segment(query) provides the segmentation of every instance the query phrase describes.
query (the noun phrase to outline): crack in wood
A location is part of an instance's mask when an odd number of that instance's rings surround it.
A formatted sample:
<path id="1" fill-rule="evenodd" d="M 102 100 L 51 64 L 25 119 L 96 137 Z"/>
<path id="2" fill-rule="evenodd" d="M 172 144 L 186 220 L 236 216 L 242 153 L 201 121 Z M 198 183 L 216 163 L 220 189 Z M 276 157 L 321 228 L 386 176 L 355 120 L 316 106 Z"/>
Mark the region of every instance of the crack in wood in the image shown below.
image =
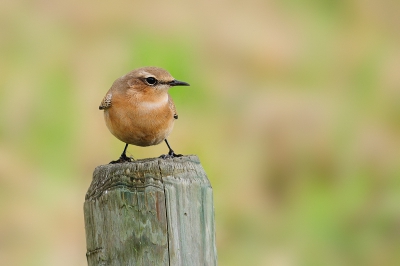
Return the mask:
<path id="1" fill-rule="evenodd" d="M 86 257 L 87 257 L 94 254 L 99 252 L 103 250 L 103 248 L 101 247 L 99 248 L 97 248 L 93 250 L 89 251 L 86 253 Z"/>
<path id="2" fill-rule="evenodd" d="M 167 159 L 149 159 L 120 164 L 99 166 L 95 169 L 92 182 L 87 192 L 84 207 L 88 266 L 95 266 L 106 265 L 110 266 L 125 265 L 201 266 L 206 265 L 217 266 L 215 242 L 215 234 L 212 192 L 211 186 L 197 156 L 184 156 L 179 158 Z"/>

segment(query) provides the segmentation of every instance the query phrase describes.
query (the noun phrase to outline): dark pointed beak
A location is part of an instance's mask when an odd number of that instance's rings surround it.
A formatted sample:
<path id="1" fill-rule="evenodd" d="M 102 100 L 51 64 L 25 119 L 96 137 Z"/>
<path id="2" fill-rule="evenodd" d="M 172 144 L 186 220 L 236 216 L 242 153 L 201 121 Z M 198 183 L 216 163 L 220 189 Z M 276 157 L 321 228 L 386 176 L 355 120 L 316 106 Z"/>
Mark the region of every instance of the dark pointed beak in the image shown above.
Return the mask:
<path id="1" fill-rule="evenodd" d="M 189 86 L 191 85 L 187 83 L 182 81 L 174 80 L 168 83 L 170 84 L 168 85 L 173 86 Z"/>

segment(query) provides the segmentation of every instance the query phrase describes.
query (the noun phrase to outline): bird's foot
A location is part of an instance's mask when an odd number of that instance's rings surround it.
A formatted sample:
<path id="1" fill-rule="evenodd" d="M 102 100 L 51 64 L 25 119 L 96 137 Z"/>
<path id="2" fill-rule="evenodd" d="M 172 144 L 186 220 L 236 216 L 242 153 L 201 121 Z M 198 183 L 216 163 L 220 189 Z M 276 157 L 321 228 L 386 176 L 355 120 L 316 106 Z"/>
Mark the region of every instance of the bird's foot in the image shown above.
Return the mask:
<path id="1" fill-rule="evenodd" d="M 134 158 L 133 157 L 129 157 L 124 154 L 122 155 L 121 155 L 119 159 L 114 161 L 112 161 L 108 164 L 114 164 L 119 163 L 130 162 L 134 161 Z"/>
<path id="2" fill-rule="evenodd" d="M 182 157 L 184 155 L 180 154 L 175 154 L 173 150 L 170 150 L 168 154 L 164 155 L 164 154 L 159 157 L 160 158 L 165 159 L 178 157 Z"/>

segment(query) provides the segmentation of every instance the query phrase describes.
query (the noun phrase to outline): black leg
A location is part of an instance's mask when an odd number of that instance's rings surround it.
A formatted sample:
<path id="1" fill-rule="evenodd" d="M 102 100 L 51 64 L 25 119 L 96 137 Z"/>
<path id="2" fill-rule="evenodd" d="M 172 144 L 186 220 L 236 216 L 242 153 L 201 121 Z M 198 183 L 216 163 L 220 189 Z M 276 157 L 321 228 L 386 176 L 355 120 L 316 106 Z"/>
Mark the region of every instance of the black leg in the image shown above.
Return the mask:
<path id="1" fill-rule="evenodd" d="M 126 156 L 126 152 L 128 145 L 129 144 L 126 144 L 124 149 L 119 159 L 115 161 L 110 162 L 110 164 L 121 163 L 126 162 L 130 162 L 134 159 L 133 158 L 129 157 Z"/>
<path id="2" fill-rule="evenodd" d="M 121 153 L 121 157 L 125 158 L 126 156 L 126 149 L 127 151 L 128 144 L 126 144 L 122 154 Z"/>
<path id="3" fill-rule="evenodd" d="M 160 158 L 171 158 L 184 156 L 181 154 L 175 154 L 175 153 L 172 149 L 167 140 L 166 138 L 165 141 L 165 142 L 169 150 L 168 154 L 166 155 L 161 155 Z"/>

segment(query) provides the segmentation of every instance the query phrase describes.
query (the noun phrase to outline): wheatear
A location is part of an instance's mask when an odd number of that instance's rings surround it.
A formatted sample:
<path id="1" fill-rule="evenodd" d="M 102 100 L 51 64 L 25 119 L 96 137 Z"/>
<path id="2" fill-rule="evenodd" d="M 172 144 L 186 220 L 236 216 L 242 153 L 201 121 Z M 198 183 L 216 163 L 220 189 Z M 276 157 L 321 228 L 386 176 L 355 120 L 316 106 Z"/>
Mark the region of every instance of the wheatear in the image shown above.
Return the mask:
<path id="1" fill-rule="evenodd" d="M 140 146 L 146 146 L 157 145 L 163 141 L 167 144 L 169 151 L 167 155 L 162 155 L 161 158 L 168 158 L 180 156 L 174 153 L 169 144 L 167 139 L 173 128 L 174 122 L 178 117 L 174 103 L 168 91 L 173 86 L 189 86 L 188 83 L 176 80 L 166 70 L 156 67 L 143 67 L 132 71 L 116 80 L 111 87 L 105 96 L 99 107 L 100 110 L 104 110 L 104 116 L 107 127 L 114 136 L 126 144 L 122 154 L 118 160 L 110 162 L 114 163 L 130 161 L 132 159 L 126 156 L 126 150 L 129 144 Z"/>

